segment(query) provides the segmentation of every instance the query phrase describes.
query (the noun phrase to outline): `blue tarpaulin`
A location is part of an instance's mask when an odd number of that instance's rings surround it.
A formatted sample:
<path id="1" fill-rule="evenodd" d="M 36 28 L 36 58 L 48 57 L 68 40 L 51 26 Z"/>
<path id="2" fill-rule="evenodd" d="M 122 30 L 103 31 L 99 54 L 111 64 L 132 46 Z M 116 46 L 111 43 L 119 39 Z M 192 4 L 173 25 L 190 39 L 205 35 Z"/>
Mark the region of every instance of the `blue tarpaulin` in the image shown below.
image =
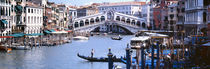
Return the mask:
<path id="1" fill-rule="evenodd" d="M 45 33 L 50 34 L 51 32 L 47 30 L 44 30 Z"/>
<path id="2" fill-rule="evenodd" d="M 25 35 L 22 33 L 16 33 L 8 36 L 19 37 L 23 37 Z"/>
<path id="3" fill-rule="evenodd" d="M 49 30 L 52 32 L 57 32 L 53 29 Z"/>
<path id="4" fill-rule="evenodd" d="M 1 22 L 5 24 L 9 24 L 8 23 L 5 19 L 2 19 Z"/>

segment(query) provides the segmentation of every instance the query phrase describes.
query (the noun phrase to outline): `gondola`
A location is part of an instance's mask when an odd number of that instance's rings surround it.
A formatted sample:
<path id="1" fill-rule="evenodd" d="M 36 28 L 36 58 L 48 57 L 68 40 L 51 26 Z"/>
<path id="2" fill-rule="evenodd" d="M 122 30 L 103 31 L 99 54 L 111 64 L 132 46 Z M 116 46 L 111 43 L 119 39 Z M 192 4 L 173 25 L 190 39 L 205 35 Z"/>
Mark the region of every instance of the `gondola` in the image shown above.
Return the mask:
<path id="1" fill-rule="evenodd" d="M 123 38 L 119 37 L 111 37 L 112 40 L 121 40 Z"/>
<path id="2" fill-rule="evenodd" d="M 81 54 L 77 53 L 77 56 L 83 59 L 87 60 L 91 62 L 108 62 L 108 58 L 106 57 L 92 57 L 80 55 Z M 113 62 L 122 62 L 121 59 L 122 58 L 119 58 L 113 57 Z"/>

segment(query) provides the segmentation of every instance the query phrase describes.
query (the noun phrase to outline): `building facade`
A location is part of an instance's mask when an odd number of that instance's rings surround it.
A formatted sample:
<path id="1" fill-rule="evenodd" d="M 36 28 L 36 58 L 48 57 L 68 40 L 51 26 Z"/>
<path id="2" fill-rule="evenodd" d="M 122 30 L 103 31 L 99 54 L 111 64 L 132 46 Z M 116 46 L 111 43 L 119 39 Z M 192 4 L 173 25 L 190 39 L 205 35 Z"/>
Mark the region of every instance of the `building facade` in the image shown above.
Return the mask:
<path id="1" fill-rule="evenodd" d="M 148 27 L 153 27 L 152 26 L 152 24 L 150 19 L 151 17 L 151 12 L 150 8 L 151 10 L 151 6 L 148 2 L 147 4 L 143 5 L 142 6 L 141 18 L 145 19 L 146 23 L 148 23 Z M 148 28 L 148 29 L 149 29 L 150 28 Z"/>
<path id="2" fill-rule="evenodd" d="M 77 19 L 77 10 L 73 8 L 69 8 L 69 28 L 72 29 L 73 29 L 73 21 L 76 17 Z"/>
<path id="3" fill-rule="evenodd" d="M 116 12 L 118 12 L 124 14 L 130 15 L 138 17 L 142 16 L 141 15 L 142 9 L 142 5 L 145 5 L 147 3 L 145 2 L 138 2 L 132 1 L 134 2 L 124 2 L 110 3 L 104 3 L 98 7 L 99 11 L 99 12 L 103 12 L 108 10 L 112 10 Z"/>
<path id="4" fill-rule="evenodd" d="M 26 13 L 25 11 L 26 15 L 26 24 L 25 22 L 26 26 L 26 27 L 24 31 L 26 34 L 33 34 L 42 33 L 43 23 L 43 8 L 41 6 L 35 5 L 31 4 L 33 5 L 29 5 L 29 1 L 26 7 L 26 11 L 25 9 Z"/>
<path id="5" fill-rule="evenodd" d="M 97 5 L 92 5 L 88 6 L 77 8 L 77 17 L 89 16 L 90 15 L 97 14 L 98 12 L 98 10 Z"/>
<path id="6" fill-rule="evenodd" d="M 179 0 L 177 4 L 177 15 L 178 13 L 177 18 L 178 19 L 176 25 L 177 31 L 179 31 L 184 30 L 184 26 L 185 16 L 185 0 Z"/>
<path id="7" fill-rule="evenodd" d="M 186 12 L 185 17 L 185 29 L 186 27 L 185 31 L 188 32 L 184 34 L 188 35 L 192 35 L 201 34 L 201 29 L 206 28 L 207 26 L 207 14 L 205 6 L 207 6 L 209 4 L 209 0 L 186 0 L 185 3 L 186 3 L 185 6 L 186 10 L 185 8 L 185 14 Z"/>
<path id="8" fill-rule="evenodd" d="M 57 23 L 58 28 L 62 29 L 67 28 L 68 28 L 69 17 L 68 19 L 69 15 L 69 9 L 66 5 L 60 4 L 62 5 L 58 5 L 58 17 L 59 15 L 58 25 Z"/>
<path id="9" fill-rule="evenodd" d="M 57 4 L 56 4 L 53 2 L 47 2 L 47 4 L 45 8 L 44 15 L 44 28 L 47 29 L 56 29 L 57 27 L 59 16 L 58 17 L 58 12 L 59 12 L 57 8 Z"/>
<path id="10" fill-rule="evenodd" d="M 12 32 L 11 28 L 12 28 L 11 24 L 12 26 L 11 17 L 11 1 L 9 0 L 1 0 L 0 3 L 0 36 L 6 36 L 11 34 Z M 4 40 L 4 38 L 0 38 L 0 42 Z"/>
<path id="11" fill-rule="evenodd" d="M 168 6 L 168 20 L 169 22 L 167 30 L 174 31 L 176 30 L 176 24 L 178 20 L 177 15 L 178 15 L 177 8 L 177 1 L 176 3 L 172 3 L 172 4 Z"/>

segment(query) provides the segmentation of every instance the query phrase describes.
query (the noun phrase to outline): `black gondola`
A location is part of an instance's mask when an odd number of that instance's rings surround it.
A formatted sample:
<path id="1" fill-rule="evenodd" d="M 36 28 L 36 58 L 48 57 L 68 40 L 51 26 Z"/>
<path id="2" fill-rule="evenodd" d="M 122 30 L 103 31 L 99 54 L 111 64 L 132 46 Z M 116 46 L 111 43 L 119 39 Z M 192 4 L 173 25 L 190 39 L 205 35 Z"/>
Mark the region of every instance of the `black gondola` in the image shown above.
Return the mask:
<path id="1" fill-rule="evenodd" d="M 111 37 L 112 40 L 121 40 L 123 38 L 119 37 Z"/>
<path id="2" fill-rule="evenodd" d="M 106 57 L 102 57 L 96 58 L 98 57 L 92 57 L 80 55 L 78 52 L 77 56 L 83 59 L 87 60 L 91 62 L 108 62 L 108 58 Z M 122 58 L 119 58 L 113 57 L 113 62 L 122 62 L 121 59 Z"/>

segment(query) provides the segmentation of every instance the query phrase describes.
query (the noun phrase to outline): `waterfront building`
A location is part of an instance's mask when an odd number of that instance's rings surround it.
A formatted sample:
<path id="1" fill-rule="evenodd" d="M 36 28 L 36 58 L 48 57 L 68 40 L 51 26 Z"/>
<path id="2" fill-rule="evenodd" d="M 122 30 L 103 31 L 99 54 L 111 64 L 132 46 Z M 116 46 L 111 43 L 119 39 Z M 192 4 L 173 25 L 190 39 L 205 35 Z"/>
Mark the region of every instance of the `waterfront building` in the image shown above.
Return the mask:
<path id="1" fill-rule="evenodd" d="M 26 16 L 25 14 L 25 19 L 26 23 L 25 21 L 26 26 L 24 31 L 26 35 L 27 34 L 37 34 L 42 33 L 43 21 L 43 8 L 41 6 L 34 4 L 30 2 L 27 2 L 27 4 L 25 8 L 25 12 Z"/>
<path id="2" fill-rule="evenodd" d="M 62 29 L 67 28 L 68 28 L 68 24 L 69 18 L 68 20 L 69 14 L 69 10 L 67 6 L 63 4 L 61 4 L 57 6 L 58 10 L 58 14 L 59 18 L 58 22 L 60 23 L 57 24 L 58 28 Z"/>
<path id="3" fill-rule="evenodd" d="M 93 4 L 89 6 L 82 6 L 78 8 L 77 9 L 77 17 L 89 16 L 90 15 L 97 14 L 98 12 L 98 7 L 97 9 L 98 4 L 94 5 L 96 4 Z"/>
<path id="4" fill-rule="evenodd" d="M 152 8 L 151 4 L 147 3 L 148 4 L 142 5 L 142 7 L 141 18 L 145 19 L 145 20 L 148 25 L 147 24 L 148 28 L 148 29 L 152 29 L 152 23 L 150 23 L 154 21 L 150 18 L 152 18 L 151 15 L 152 17 L 152 12 L 151 8 Z"/>
<path id="5" fill-rule="evenodd" d="M 77 19 L 77 10 L 74 8 L 69 7 L 69 28 L 71 29 L 73 26 L 73 21 L 76 17 Z"/>
<path id="6" fill-rule="evenodd" d="M 192 35 L 201 34 L 201 29 L 206 28 L 207 26 L 207 20 L 206 16 L 207 17 L 206 7 L 209 3 L 209 0 L 187 0 L 185 1 L 186 5 L 185 3 L 185 9 L 186 7 L 185 11 L 186 15 L 185 13 L 185 29 L 186 33 L 184 34 L 188 35 Z"/>
<path id="7" fill-rule="evenodd" d="M 44 13 L 45 11 L 44 18 L 44 28 L 47 29 L 56 29 L 57 27 L 57 25 L 56 25 L 58 22 L 59 17 L 58 14 L 57 4 L 56 4 L 53 2 L 47 2 L 47 4 L 45 8 L 45 9 Z"/>
<path id="8" fill-rule="evenodd" d="M 177 2 L 179 1 L 175 2 L 169 5 L 168 8 L 168 20 L 169 22 L 167 30 L 174 31 L 176 30 L 176 24 L 178 19 L 177 16 L 178 15 L 177 8 Z"/>
<path id="9" fill-rule="evenodd" d="M 9 0 L 1 0 L 0 3 L 0 36 L 6 36 L 11 34 L 12 33 L 12 29 L 11 31 L 12 27 L 11 12 L 11 1 Z M 6 39 L 4 39 L 4 38 L 0 38 L 0 42 Z"/>
<path id="10" fill-rule="evenodd" d="M 142 5 L 145 5 L 147 3 L 145 2 L 138 2 L 133 1 L 129 2 L 124 2 L 110 3 L 104 3 L 102 4 L 98 7 L 99 11 L 99 12 L 103 12 L 108 10 L 112 10 L 116 12 L 118 12 L 124 14 L 130 15 L 138 17 L 142 16 L 141 15 L 142 9 Z"/>
<path id="11" fill-rule="evenodd" d="M 178 19 L 176 23 L 176 27 L 177 31 L 180 31 L 184 29 L 183 26 L 184 28 L 185 15 L 185 0 L 178 0 L 177 7 L 177 19 Z"/>

